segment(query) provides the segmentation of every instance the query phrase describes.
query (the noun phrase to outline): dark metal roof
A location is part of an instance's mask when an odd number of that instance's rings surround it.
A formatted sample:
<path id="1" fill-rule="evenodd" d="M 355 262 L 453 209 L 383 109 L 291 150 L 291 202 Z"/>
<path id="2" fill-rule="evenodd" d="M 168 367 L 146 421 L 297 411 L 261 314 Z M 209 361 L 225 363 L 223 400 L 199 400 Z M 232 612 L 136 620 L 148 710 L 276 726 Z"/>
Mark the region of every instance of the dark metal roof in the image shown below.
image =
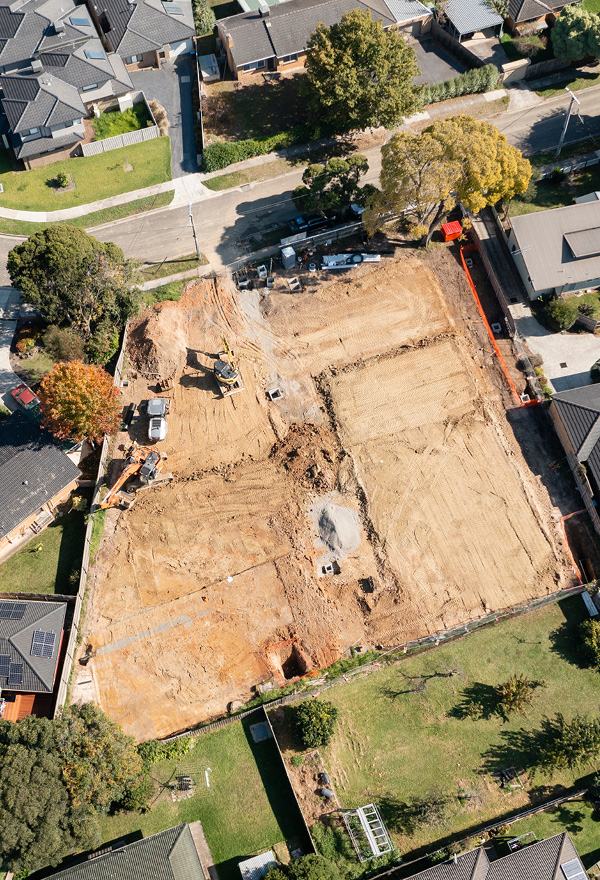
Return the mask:
<path id="1" fill-rule="evenodd" d="M 449 0 L 443 9 L 447 17 L 461 35 L 471 33 L 502 24 L 504 20 L 502 16 L 495 12 L 487 0 Z"/>
<path id="2" fill-rule="evenodd" d="M 373 18 L 381 21 L 386 28 L 396 23 L 389 9 L 382 0 L 288 0 L 271 7 L 268 17 L 262 17 L 258 11 L 250 11 L 223 19 L 217 23 L 221 34 L 231 34 L 233 42 L 231 50 L 236 66 L 275 56 L 280 58 L 290 54 L 304 51 L 311 35 L 320 23 L 330 26 L 341 21 L 344 13 L 358 8 L 371 12 Z M 417 11 L 414 17 L 418 18 L 420 13 Z"/>
<path id="3" fill-rule="evenodd" d="M 117 848 L 111 852 L 66 869 L 50 876 L 56 880 L 136 880 L 197 880 L 205 880 L 201 865 L 188 824 L 183 824 L 143 839 Z"/>
<path id="4" fill-rule="evenodd" d="M 412 876 L 407 880 L 566 880 L 559 866 L 572 859 L 580 860 L 567 831 L 524 847 L 499 859 L 490 862 L 482 847 L 451 859 Z"/>
<path id="5" fill-rule="evenodd" d="M 588 457 L 580 458 L 580 453 L 588 451 L 600 437 L 600 384 L 590 385 L 554 394 L 552 398 L 556 410 L 566 431 L 575 453 L 580 461 Z"/>
<path id="6" fill-rule="evenodd" d="M 7 678 L 0 676 L 0 689 L 7 691 L 15 690 L 19 692 L 34 693 L 51 693 L 53 689 L 58 661 L 66 611 L 66 602 L 46 602 L 31 600 L 23 602 L 15 600 L 16 604 L 26 606 L 21 620 L 0 619 L 0 655 L 8 656 L 11 663 L 23 663 L 22 683 L 12 686 L 7 683 Z M 36 630 L 55 635 L 51 653 L 49 657 L 36 656 L 31 653 L 33 637 Z M 5 601 L 0 593 L 0 602 Z"/>
<path id="7" fill-rule="evenodd" d="M 38 425 L 23 413 L 17 412 L 0 423 L 0 539 L 6 535 L 39 510 L 80 475 L 80 471 L 54 441 L 49 433 L 40 429 Z"/>

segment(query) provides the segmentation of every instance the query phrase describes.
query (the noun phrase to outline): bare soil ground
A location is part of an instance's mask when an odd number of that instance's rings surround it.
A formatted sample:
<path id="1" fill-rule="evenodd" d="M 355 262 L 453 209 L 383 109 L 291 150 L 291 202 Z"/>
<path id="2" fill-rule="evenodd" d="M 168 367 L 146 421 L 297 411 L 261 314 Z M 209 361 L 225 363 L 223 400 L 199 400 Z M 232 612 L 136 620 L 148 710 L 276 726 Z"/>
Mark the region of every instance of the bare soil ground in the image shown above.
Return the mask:
<path id="1" fill-rule="evenodd" d="M 529 470 L 505 417 L 502 382 L 472 311 L 472 297 L 452 255 L 444 248 L 423 262 L 408 251 L 376 267 L 365 265 L 348 276 L 320 279 L 301 294 L 290 294 L 282 285 L 267 297 L 256 291 L 236 292 L 227 279 L 201 279 L 190 284 L 179 304 L 162 304 L 143 314 L 130 334 L 130 386 L 124 390 L 124 403 L 154 396 L 155 374 L 174 375 L 174 400 L 164 449 L 175 481 L 146 490 L 129 512 L 111 511 L 94 570 L 84 644 L 91 643 L 98 653 L 78 678 L 93 681 L 96 696 L 109 714 L 140 739 L 162 736 L 224 713 L 229 702 L 248 700 L 255 685 L 272 680 L 277 686 L 303 673 L 290 641 L 289 658 L 280 644 L 295 639 L 311 669 L 327 666 L 355 643 L 394 645 L 550 591 L 570 582 L 547 489 Z M 223 400 L 211 372 L 223 332 L 237 354 L 246 390 Z M 124 449 L 132 437 L 142 441 L 148 421 L 142 414 L 118 443 Z M 265 392 L 276 385 L 284 392 L 280 402 L 269 402 Z M 340 573 L 324 577 L 323 562 L 334 559 Z M 376 592 L 364 592 L 367 577 L 373 577 Z"/>

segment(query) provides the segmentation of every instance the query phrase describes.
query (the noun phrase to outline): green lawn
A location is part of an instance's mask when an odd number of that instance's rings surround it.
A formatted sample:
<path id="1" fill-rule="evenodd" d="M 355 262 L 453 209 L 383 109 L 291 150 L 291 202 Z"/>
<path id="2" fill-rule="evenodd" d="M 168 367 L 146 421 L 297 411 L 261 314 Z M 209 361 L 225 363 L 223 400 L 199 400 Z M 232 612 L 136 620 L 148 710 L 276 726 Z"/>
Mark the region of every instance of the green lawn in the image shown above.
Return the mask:
<path id="1" fill-rule="evenodd" d="M 551 41 L 548 36 L 548 30 L 545 35 L 536 34 L 529 36 L 523 36 L 519 37 L 507 32 L 502 35 L 501 40 L 502 45 L 510 62 L 524 58 L 530 58 L 533 64 L 552 59 L 554 58 Z"/>
<path id="2" fill-rule="evenodd" d="M 182 281 L 171 282 L 153 290 L 144 291 L 144 302 L 147 307 L 167 300 L 178 301 L 181 297 L 184 285 L 187 283 L 187 280 L 180 280 Z"/>
<path id="3" fill-rule="evenodd" d="M 154 280 L 194 269 L 206 264 L 206 257 L 198 261 L 196 253 L 171 260 L 166 260 L 155 264 L 145 265 L 140 271 L 140 276 L 143 282 Z"/>
<path id="4" fill-rule="evenodd" d="M 27 171 L 13 172 L 7 165 L 6 153 L 0 155 L 0 181 L 5 191 L 0 195 L 0 207 L 33 211 L 51 211 L 89 203 L 105 198 L 163 182 L 171 179 L 170 154 L 170 138 L 157 138 L 147 142 L 89 157 L 78 157 Z M 62 171 L 71 175 L 75 184 L 75 190 L 58 194 L 48 185 L 48 181 Z M 133 168 L 129 171 L 124 170 L 129 165 Z"/>
<path id="5" fill-rule="evenodd" d="M 17 553 L 0 566 L 0 592 L 49 593 L 75 594 L 77 590 L 86 524 L 83 514 L 73 511 L 59 518 L 56 522 L 35 537 Z"/>
<path id="6" fill-rule="evenodd" d="M 600 673 L 577 666 L 572 655 L 576 637 L 574 628 L 586 612 L 580 596 L 484 630 L 328 691 L 326 696 L 339 710 L 337 730 L 330 746 L 321 753 L 342 804 L 351 807 L 375 801 L 380 803 L 393 830 L 394 841 L 403 856 L 432 848 L 434 843 L 450 835 L 462 835 L 540 800 L 550 799 L 594 767 L 564 773 L 551 779 L 538 774 L 529 779 L 523 774 L 524 789 L 511 792 L 502 789 L 493 774 L 503 768 L 525 768 L 537 745 L 529 732 L 537 730 L 543 717 L 562 710 L 567 716 L 596 711 L 600 697 Z M 537 690 L 528 716 L 514 716 L 507 722 L 491 711 L 481 720 L 462 717 L 459 707 L 469 693 L 486 707 L 493 706 L 493 688 L 517 672 L 547 681 L 547 686 Z M 411 799 L 428 796 L 446 802 L 447 816 L 436 825 L 411 824 Z"/>
<path id="7" fill-rule="evenodd" d="M 95 133 L 95 141 L 141 129 L 152 123 L 144 101 L 140 101 L 130 108 L 124 111 L 112 111 L 104 112 L 98 117 L 91 120 Z"/>
<path id="8" fill-rule="evenodd" d="M 600 81 L 600 74 L 589 72 L 575 71 L 550 86 L 542 88 L 536 90 L 537 94 L 544 98 L 550 98 L 555 96 L 564 94 L 565 87 L 569 87 L 573 91 L 579 91 L 597 85 Z"/>
<path id="9" fill-rule="evenodd" d="M 537 182 L 537 193 L 535 199 L 531 202 L 523 202 L 517 196 L 512 200 L 510 205 L 509 216 L 516 216 L 567 205 L 573 204 L 574 200 L 566 181 L 554 181 L 550 179 Z"/>
<path id="10" fill-rule="evenodd" d="M 40 351 L 39 353 L 27 358 L 20 360 L 19 367 L 26 375 L 29 384 L 35 385 L 53 368 L 53 362 L 49 355 L 44 351 Z"/>
<path id="11" fill-rule="evenodd" d="M 108 841 L 139 830 L 146 836 L 182 822 L 192 822 L 200 819 L 221 880 L 239 880 L 238 861 L 265 850 L 276 844 L 301 835 L 299 817 L 272 739 L 256 744 L 252 742 L 248 727 L 262 719 L 251 716 L 242 723 L 235 723 L 216 732 L 196 737 L 194 748 L 182 759 L 160 763 L 153 766 L 152 775 L 158 786 L 163 786 L 179 775 L 191 775 L 197 785 L 194 797 L 175 803 L 164 790 L 147 814 L 120 814 L 102 819 L 102 839 Z M 205 774 L 209 767 L 210 788 L 206 787 Z"/>
<path id="12" fill-rule="evenodd" d="M 587 11 L 598 14 L 600 13 L 600 0 L 583 0 L 582 4 L 582 8 Z"/>
<path id="13" fill-rule="evenodd" d="M 506 841 L 532 831 L 538 840 L 553 836 L 566 830 L 570 835 L 586 869 L 591 868 L 600 858 L 600 814 L 587 800 L 579 799 L 570 802 L 566 802 L 558 807 L 532 816 L 512 824 L 509 832 L 501 837 L 495 839 L 495 845 L 499 854 L 503 855 L 507 853 Z"/>

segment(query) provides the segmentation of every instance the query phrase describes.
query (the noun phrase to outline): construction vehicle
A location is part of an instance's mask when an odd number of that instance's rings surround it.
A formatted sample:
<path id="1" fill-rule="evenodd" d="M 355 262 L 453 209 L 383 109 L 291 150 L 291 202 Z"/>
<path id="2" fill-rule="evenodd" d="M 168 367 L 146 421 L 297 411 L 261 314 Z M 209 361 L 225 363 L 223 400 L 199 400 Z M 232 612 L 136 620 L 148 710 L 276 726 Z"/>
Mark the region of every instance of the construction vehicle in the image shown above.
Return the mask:
<path id="1" fill-rule="evenodd" d="M 216 361 L 213 368 L 215 377 L 220 391 L 223 397 L 245 390 L 244 389 L 239 370 L 236 363 L 233 350 L 229 346 L 227 341 L 224 335 L 221 335 L 223 349 L 218 353 Z"/>
<path id="2" fill-rule="evenodd" d="M 133 477 L 137 477 L 142 488 L 148 486 L 156 481 L 162 468 L 161 454 L 147 447 L 141 447 L 134 444 L 128 451 L 123 470 L 100 505 L 101 509 L 111 508 L 121 504 L 126 508 L 131 507 L 135 499 L 135 494 L 122 490 L 125 483 Z"/>

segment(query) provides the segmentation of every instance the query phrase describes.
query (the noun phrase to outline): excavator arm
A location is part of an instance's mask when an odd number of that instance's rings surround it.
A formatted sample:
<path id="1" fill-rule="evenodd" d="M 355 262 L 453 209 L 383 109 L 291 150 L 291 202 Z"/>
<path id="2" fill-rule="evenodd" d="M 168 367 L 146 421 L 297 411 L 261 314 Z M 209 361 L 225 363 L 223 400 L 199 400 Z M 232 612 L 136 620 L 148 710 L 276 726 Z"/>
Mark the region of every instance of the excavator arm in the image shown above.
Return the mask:
<path id="1" fill-rule="evenodd" d="M 138 447 L 130 450 L 123 469 L 121 473 L 100 505 L 100 509 L 107 509 L 118 505 L 121 501 L 121 489 L 130 478 L 138 474 L 142 469 L 149 455 L 153 454 L 153 450 L 146 447 Z"/>

